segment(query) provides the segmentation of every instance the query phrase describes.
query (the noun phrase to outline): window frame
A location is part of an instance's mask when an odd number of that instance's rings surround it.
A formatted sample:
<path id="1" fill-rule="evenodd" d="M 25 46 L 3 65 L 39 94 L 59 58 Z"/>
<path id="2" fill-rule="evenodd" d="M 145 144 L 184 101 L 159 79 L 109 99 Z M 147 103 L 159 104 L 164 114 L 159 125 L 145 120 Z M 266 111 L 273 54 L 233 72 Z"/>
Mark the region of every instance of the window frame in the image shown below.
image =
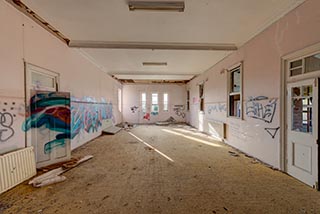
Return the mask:
<path id="1" fill-rule="evenodd" d="M 163 101 L 162 99 L 163 103 L 163 111 L 168 112 L 169 110 L 169 93 L 165 92 L 163 94 Z M 165 104 L 165 95 L 167 95 L 167 101 Z"/>
<path id="2" fill-rule="evenodd" d="M 30 90 L 34 90 L 51 91 L 59 91 L 60 79 L 60 74 L 56 72 L 25 62 L 25 72 L 26 78 L 25 83 L 27 92 L 30 92 Z M 32 79 L 33 79 L 32 76 L 33 73 L 36 73 L 43 76 L 51 78 L 54 82 L 52 87 L 41 86 L 38 90 L 37 85 L 33 84 Z"/>
<path id="3" fill-rule="evenodd" d="M 286 72 L 287 80 L 290 81 L 294 81 L 303 78 L 307 78 L 316 76 L 320 75 L 320 70 L 318 70 L 310 72 L 306 72 L 306 63 L 305 65 L 306 59 L 308 57 L 320 54 L 320 50 L 316 50 L 318 51 L 313 51 L 306 54 L 300 53 L 302 54 L 297 57 L 293 57 L 288 60 L 286 60 Z M 292 62 L 298 61 L 300 60 L 302 61 L 302 65 L 300 66 L 302 70 L 302 73 L 297 75 L 291 75 L 291 71 L 298 68 L 299 67 L 291 68 L 291 66 L 290 66 Z"/>
<path id="4" fill-rule="evenodd" d="M 227 117 L 232 118 L 239 119 L 243 120 L 243 61 L 240 62 L 234 65 L 227 69 Z M 240 101 L 240 114 L 239 116 L 231 114 L 231 102 L 230 104 L 231 98 L 234 96 L 240 96 L 239 103 Z M 240 70 L 240 88 L 239 92 L 234 92 L 231 85 L 233 81 L 232 80 L 232 73 L 238 70 L 239 70 Z"/>
<path id="5" fill-rule="evenodd" d="M 198 87 L 199 91 L 199 111 L 202 113 L 206 112 L 205 111 L 205 86 L 204 82 L 198 85 L 199 89 Z M 200 88 L 202 85 L 202 97 L 200 93 Z"/>
<path id="6" fill-rule="evenodd" d="M 118 108 L 119 112 L 122 112 L 122 89 L 120 88 L 118 88 Z"/>
<path id="7" fill-rule="evenodd" d="M 147 113 L 147 93 L 145 92 L 141 92 L 140 95 L 140 99 L 141 111 L 144 115 L 145 114 Z M 145 94 L 145 101 L 143 101 L 142 97 L 143 99 L 143 94 Z M 144 102 L 146 103 L 143 103 Z"/>
<path id="8" fill-rule="evenodd" d="M 190 90 L 187 90 L 187 111 L 190 111 Z"/>
<path id="9" fill-rule="evenodd" d="M 159 93 L 157 92 L 151 92 L 151 108 L 150 113 L 155 112 L 153 110 L 153 106 L 156 105 L 158 106 L 158 111 L 157 112 L 159 115 L 159 109 L 160 111 L 159 106 Z M 153 94 L 157 94 L 157 104 L 153 104 Z"/>

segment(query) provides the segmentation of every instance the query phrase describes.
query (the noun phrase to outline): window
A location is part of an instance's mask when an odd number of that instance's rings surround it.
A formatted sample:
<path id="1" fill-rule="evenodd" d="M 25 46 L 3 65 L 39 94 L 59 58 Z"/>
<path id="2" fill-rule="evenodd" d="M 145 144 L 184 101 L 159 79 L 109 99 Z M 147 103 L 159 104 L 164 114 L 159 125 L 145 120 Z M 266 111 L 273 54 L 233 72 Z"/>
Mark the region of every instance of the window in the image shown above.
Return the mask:
<path id="1" fill-rule="evenodd" d="M 295 76 L 300 75 L 306 73 L 314 72 L 316 71 L 320 71 L 320 53 L 318 53 L 313 55 L 289 62 L 289 75 L 291 76 Z"/>
<path id="2" fill-rule="evenodd" d="M 200 106 L 200 111 L 202 111 L 203 113 L 204 109 L 204 84 L 200 84 L 199 87 L 199 92 Z"/>
<path id="3" fill-rule="evenodd" d="M 239 65 L 229 71 L 228 74 L 228 116 L 237 117 L 237 118 L 241 118 L 242 114 L 241 110 L 242 100 L 241 88 L 242 82 L 242 65 Z"/>
<path id="4" fill-rule="evenodd" d="M 121 112 L 122 104 L 122 91 L 119 87 L 118 92 L 118 108 L 119 112 Z"/>
<path id="5" fill-rule="evenodd" d="M 293 87 L 291 92 L 292 96 L 291 104 L 292 112 L 292 130 L 294 131 L 308 133 L 312 133 L 312 110 L 313 86 L 311 85 L 305 85 L 307 86 L 297 87 Z"/>
<path id="6" fill-rule="evenodd" d="M 46 69 L 35 66 L 30 64 L 26 64 L 26 80 L 27 88 L 30 89 L 36 90 L 53 91 L 58 91 L 59 75 L 58 73 L 53 72 Z"/>
<path id="7" fill-rule="evenodd" d="M 159 111 L 158 98 L 158 93 L 152 93 L 152 101 L 151 99 L 152 103 L 152 107 L 151 112 L 153 115 L 157 115 Z"/>
<path id="8" fill-rule="evenodd" d="M 163 96 L 163 109 L 164 111 L 168 111 L 168 93 L 164 93 Z"/>
<path id="9" fill-rule="evenodd" d="M 145 114 L 146 112 L 146 93 L 142 92 L 144 93 L 141 93 L 141 108 L 143 113 Z"/>
<path id="10" fill-rule="evenodd" d="M 187 111 L 191 110 L 190 109 L 190 92 L 188 89 L 187 94 Z"/>

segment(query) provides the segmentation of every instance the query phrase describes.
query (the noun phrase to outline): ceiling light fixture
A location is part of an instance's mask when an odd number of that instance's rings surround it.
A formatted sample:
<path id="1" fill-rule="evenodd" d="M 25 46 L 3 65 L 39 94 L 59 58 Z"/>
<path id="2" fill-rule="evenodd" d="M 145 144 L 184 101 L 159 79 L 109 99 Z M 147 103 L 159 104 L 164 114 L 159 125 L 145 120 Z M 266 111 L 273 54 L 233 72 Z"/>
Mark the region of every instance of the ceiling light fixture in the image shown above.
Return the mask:
<path id="1" fill-rule="evenodd" d="M 182 1 L 129 1 L 128 3 L 129 9 L 130 11 L 141 10 L 161 11 L 167 11 L 180 12 L 184 12 L 185 7 L 185 3 Z"/>
<path id="2" fill-rule="evenodd" d="M 235 44 L 211 43 L 183 43 L 161 42 L 125 42 L 103 41 L 83 41 L 71 40 L 69 43 L 69 47 L 78 48 L 93 48 L 116 49 L 138 49 L 161 50 L 195 50 L 216 51 L 233 51 L 238 49 Z"/>
<path id="3" fill-rule="evenodd" d="M 142 62 L 143 66 L 167 66 L 167 62 L 143 62 L 143 64 Z"/>

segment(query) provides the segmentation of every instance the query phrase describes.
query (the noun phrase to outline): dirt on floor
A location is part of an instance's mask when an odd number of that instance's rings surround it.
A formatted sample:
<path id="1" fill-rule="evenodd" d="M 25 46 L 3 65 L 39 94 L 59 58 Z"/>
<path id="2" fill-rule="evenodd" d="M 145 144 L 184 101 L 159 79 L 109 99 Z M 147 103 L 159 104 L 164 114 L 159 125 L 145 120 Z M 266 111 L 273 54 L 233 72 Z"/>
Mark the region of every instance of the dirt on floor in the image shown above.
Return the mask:
<path id="1" fill-rule="evenodd" d="M 118 213 L 129 214 L 140 213 L 144 214 L 163 213 L 183 214 L 190 213 L 223 213 L 246 214 L 255 213 L 259 214 L 268 213 L 272 214 L 283 213 L 320 213 L 320 193 L 284 173 L 271 169 L 264 165 L 203 134 L 187 126 L 139 126 L 127 132 L 123 130 L 114 136 L 104 135 L 72 152 L 74 156 L 94 155 L 94 158 L 65 173 L 67 180 L 61 183 L 36 189 L 30 186 L 26 182 L 5 193 L 0 196 L 0 213 L 7 214 L 40 214 L 51 214 L 55 213 L 64 214 L 91 214 Z"/>

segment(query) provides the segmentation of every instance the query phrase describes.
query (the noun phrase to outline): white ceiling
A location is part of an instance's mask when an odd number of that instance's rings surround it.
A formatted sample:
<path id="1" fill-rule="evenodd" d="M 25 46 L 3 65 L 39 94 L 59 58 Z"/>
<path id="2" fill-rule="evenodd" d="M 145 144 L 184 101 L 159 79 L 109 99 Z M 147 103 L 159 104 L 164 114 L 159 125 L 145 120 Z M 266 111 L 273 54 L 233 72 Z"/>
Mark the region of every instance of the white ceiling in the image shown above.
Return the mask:
<path id="1" fill-rule="evenodd" d="M 126 0 L 22 0 L 25 4 L 71 40 L 89 41 L 126 42 L 171 42 L 194 43 L 228 43 L 240 46 L 292 9 L 305 0 L 185 0 L 185 12 L 165 12 L 129 11 Z M 82 53 L 109 73 L 114 74 L 164 75 L 191 74 L 195 75 L 203 72 L 229 54 L 231 52 L 223 51 L 149 50 L 105 49 L 81 49 Z M 168 67 L 159 66 L 153 67 L 142 66 L 143 61 L 168 62 Z"/>

